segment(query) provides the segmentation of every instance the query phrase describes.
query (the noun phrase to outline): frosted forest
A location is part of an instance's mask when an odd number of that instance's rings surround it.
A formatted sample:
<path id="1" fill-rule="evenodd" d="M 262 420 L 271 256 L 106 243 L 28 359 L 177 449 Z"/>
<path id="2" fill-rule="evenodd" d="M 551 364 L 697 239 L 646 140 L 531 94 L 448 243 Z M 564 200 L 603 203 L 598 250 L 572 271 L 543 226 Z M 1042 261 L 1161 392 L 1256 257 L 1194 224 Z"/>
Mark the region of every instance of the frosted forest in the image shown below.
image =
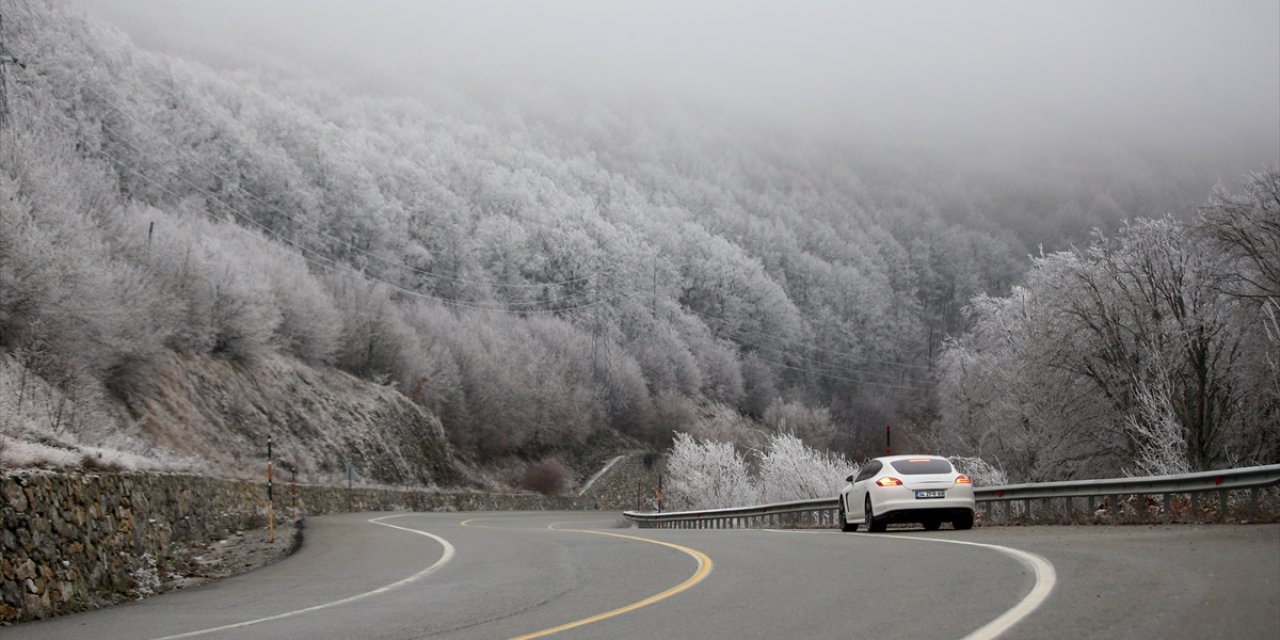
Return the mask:
<path id="1" fill-rule="evenodd" d="M 158 367 L 177 358 L 250 368 L 284 360 L 394 390 L 439 421 L 452 452 L 474 466 L 570 458 L 592 447 L 657 450 L 726 460 L 764 478 L 805 480 L 784 465 L 804 460 L 837 483 L 852 464 L 883 452 L 885 426 L 893 425 L 894 448 L 963 458 L 1010 482 L 1156 474 L 1280 462 L 1280 140 L 1242 157 L 1189 159 L 1087 139 L 1055 151 L 1014 157 L 977 148 L 961 153 L 849 136 L 822 136 L 720 119 L 679 103 L 594 100 L 548 89 L 490 95 L 433 83 L 414 94 L 360 90 L 289 64 L 251 66 L 150 51 L 73 4 L 52 0 L 0 0 L 4 86 L 0 146 L 0 450 L 31 442 L 62 450 L 114 451 L 132 461 L 165 456 L 154 429 L 181 433 L 181 425 L 145 425 L 142 399 Z M 752 499 L 833 493 L 834 484 L 770 493 L 765 482 Z"/>

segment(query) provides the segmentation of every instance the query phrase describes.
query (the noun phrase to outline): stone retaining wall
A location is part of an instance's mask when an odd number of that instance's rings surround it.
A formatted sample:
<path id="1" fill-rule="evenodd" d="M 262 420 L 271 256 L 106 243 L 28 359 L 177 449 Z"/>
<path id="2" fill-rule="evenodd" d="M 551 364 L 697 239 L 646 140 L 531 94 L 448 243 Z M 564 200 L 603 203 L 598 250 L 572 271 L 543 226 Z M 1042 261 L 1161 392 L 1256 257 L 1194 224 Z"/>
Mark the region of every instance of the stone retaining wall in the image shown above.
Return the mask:
<path id="1" fill-rule="evenodd" d="M 0 477 L 0 622 L 31 620 L 102 606 L 147 594 L 162 579 L 191 570 L 189 555 L 182 550 L 233 536 L 239 531 L 265 527 L 266 491 L 264 483 L 178 475 L 115 473 L 41 472 L 19 472 Z M 529 494 L 500 494 L 309 486 L 292 487 L 276 483 L 275 500 L 277 511 L 313 514 L 353 511 L 393 511 L 571 510 L 598 507 L 596 499 Z"/>

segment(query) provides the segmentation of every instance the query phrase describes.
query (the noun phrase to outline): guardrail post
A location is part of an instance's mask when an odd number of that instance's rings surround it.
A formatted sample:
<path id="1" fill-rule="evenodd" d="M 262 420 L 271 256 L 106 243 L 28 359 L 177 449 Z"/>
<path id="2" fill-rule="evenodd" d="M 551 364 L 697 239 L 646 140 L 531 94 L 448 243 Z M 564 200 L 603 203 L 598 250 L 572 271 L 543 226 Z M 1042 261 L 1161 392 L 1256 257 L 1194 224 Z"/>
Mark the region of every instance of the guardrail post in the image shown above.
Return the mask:
<path id="1" fill-rule="evenodd" d="M 1114 495 L 1110 497 L 1112 501 L 1112 515 L 1115 521 L 1119 522 L 1123 512 L 1121 504 L 1121 495 Z"/>
<path id="2" fill-rule="evenodd" d="M 1219 511 L 1218 518 L 1219 522 L 1226 522 L 1228 513 L 1229 501 L 1229 492 L 1225 490 L 1218 490 L 1219 504 Z"/>
<path id="3" fill-rule="evenodd" d="M 1256 517 L 1261 514 L 1260 495 L 1260 490 L 1256 487 L 1250 488 L 1250 497 L 1251 517 Z"/>
<path id="4" fill-rule="evenodd" d="M 1193 523 L 1199 521 L 1199 493 L 1193 491 L 1190 495 L 1191 520 Z"/>
<path id="5" fill-rule="evenodd" d="M 1167 493 L 1163 495 L 1163 508 L 1162 521 L 1165 523 L 1169 523 L 1172 519 L 1172 495 Z"/>

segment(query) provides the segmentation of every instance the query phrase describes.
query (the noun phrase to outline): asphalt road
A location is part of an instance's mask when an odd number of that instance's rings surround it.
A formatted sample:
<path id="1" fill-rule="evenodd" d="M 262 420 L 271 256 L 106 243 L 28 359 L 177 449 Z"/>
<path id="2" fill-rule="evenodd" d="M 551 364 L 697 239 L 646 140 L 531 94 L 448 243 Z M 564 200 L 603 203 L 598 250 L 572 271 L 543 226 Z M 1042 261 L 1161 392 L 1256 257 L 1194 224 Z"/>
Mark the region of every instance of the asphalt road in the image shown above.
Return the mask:
<path id="1" fill-rule="evenodd" d="M 2 640 L 46 639 L 269 638 L 330 639 L 511 638 L 577 624 L 549 635 L 556 638 L 934 638 L 993 637 L 1008 625 L 1004 638 L 1280 638 L 1280 525 L 980 528 L 969 531 L 854 533 L 815 531 L 619 529 L 617 514 L 576 513 L 352 514 L 309 519 L 304 546 L 291 558 L 251 573 L 115 608 L 0 629 Z"/>

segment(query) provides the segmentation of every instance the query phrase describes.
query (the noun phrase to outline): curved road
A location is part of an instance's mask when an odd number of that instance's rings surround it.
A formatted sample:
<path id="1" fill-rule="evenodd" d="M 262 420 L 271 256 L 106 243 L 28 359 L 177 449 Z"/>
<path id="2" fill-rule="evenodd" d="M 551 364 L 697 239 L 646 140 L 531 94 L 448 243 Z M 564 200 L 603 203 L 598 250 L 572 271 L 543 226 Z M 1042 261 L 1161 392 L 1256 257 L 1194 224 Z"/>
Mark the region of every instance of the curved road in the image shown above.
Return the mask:
<path id="1" fill-rule="evenodd" d="M 844 534 L 835 531 L 697 530 L 621 530 L 617 514 L 577 513 L 349 514 L 309 519 L 304 546 L 291 558 L 251 573 L 119 607 L 3 629 L 3 640 L 38 638 L 133 639 L 183 638 L 446 639 L 537 637 L 574 638 L 865 638 L 879 636 L 946 638 L 993 637 L 1007 624 L 1004 638 L 1273 638 L 1280 625 L 1280 525 L 1139 527 L 1041 527 Z"/>

